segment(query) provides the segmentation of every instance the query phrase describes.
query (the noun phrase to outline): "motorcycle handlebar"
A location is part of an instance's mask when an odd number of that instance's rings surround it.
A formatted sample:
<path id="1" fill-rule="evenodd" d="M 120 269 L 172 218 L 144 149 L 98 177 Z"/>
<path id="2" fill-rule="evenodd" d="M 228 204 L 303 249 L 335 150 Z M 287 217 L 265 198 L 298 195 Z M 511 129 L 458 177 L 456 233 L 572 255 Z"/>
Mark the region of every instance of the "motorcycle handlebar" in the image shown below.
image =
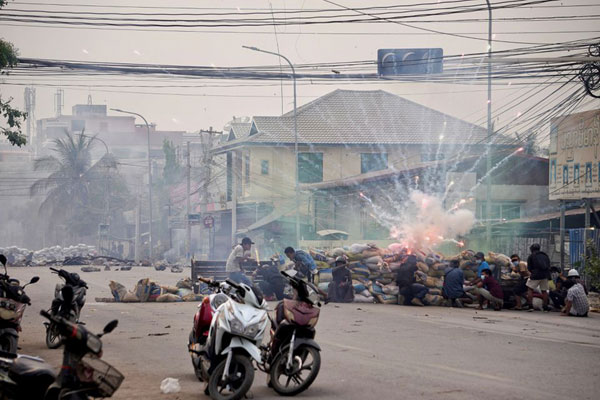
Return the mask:
<path id="1" fill-rule="evenodd" d="M 236 289 L 240 289 L 242 287 L 237 283 L 228 278 L 225 281 L 227 284 Z"/>

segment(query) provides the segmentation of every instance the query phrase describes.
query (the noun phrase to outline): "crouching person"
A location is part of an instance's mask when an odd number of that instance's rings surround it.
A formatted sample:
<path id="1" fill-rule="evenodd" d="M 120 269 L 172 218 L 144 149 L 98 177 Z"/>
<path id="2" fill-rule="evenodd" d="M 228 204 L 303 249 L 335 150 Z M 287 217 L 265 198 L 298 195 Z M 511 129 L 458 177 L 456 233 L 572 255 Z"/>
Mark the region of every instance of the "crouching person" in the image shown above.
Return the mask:
<path id="1" fill-rule="evenodd" d="M 562 312 L 561 316 L 568 316 L 587 317 L 589 310 L 589 303 L 583 285 L 572 279 L 567 279 L 563 284 L 567 290 L 566 300 L 566 304 Z"/>
<path id="2" fill-rule="evenodd" d="M 332 281 L 328 287 L 328 298 L 330 302 L 339 302 L 343 303 L 352 302 L 354 299 L 354 288 L 352 284 L 352 280 L 351 273 L 348 267 L 346 259 L 343 257 L 338 257 L 332 270 Z"/>
<path id="3" fill-rule="evenodd" d="M 464 301 L 471 303 L 464 291 L 463 287 L 464 281 L 464 276 L 463 272 L 459 267 L 459 262 L 455 260 L 450 262 L 450 266 L 446 269 L 445 274 L 442 294 L 449 304 L 449 306 L 462 308 Z"/>
<path id="4" fill-rule="evenodd" d="M 399 293 L 404 299 L 404 305 L 425 306 L 424 301 L 425 297 L 428 293 L 427 287 L 416 282 L 415 276 L 418 270 L 416 257 L 413 255 L 409 255 L 400 267 L 397 273 L 396 281 L 399 289 Z"/>
<path id="5" fill-rule="evenodd" d="M 485 301 L 488 301 L 491 306 L 493 306 L 495 311 L 500 311 L 503 305 L 503 301 L 504 295 L 501 287 L 497 281 L 492 275 L 492 271 L 489 269 L 484 269 L 482 272 L 482 280 L 477 285 L 477 294 L 479 305 L 478 309 L 481 310 Z"/>

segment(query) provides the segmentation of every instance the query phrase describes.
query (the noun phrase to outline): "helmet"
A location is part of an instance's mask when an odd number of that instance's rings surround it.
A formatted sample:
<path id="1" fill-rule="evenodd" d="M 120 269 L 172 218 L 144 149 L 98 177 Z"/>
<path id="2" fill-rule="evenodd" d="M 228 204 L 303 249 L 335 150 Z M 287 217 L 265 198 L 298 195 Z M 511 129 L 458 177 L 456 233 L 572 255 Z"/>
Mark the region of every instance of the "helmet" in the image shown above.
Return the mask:
<path id="1" fill-rule="evenodd" d="M 570 277 L 578 277 L 580 276 L 577 270 L 575 269 L 570 269 L 567 276 Z"/>

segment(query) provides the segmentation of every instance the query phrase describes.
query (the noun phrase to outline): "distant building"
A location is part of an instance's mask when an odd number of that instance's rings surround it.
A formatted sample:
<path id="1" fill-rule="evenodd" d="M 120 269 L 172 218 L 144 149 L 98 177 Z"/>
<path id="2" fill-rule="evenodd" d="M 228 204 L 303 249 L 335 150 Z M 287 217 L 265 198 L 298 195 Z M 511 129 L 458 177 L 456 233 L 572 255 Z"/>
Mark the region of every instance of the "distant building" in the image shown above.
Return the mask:
<path id="1" fill-rule="evenodd" d="M 316 231 L 335 228 L 328 224 L 315 223 L 315 210 L 332 214 L 314 203 L 311 186 L 387 171 L 411 168 L 438 161 L 466 155 L 480 156 L 485 152 L 488 130 L 384 91 L 336 90 L 297 109 L 299 154 L 297 166 L 295 161 L 294 146 L 295 141 L 293 110 L 281 116 L 255 116 L 247 123 L 231 127 L 228 141 L 215 149 L 215 154 L 226 156 L 227 191 L 222 196 L 227 200 L 226 207 L 222 212 L 220 238 L 231 236 L 231 214 L 233 200 L 237 200 L 236 236 L 249 234 L 266 253 L 285 245 L 294 243 L 295 179 L 297 171 L 302 191 L 300 204 L 301 238 L 315 238 Z M 516 147 L 505 137 L 496 134 L 493 150 L 503 150 Z"/>

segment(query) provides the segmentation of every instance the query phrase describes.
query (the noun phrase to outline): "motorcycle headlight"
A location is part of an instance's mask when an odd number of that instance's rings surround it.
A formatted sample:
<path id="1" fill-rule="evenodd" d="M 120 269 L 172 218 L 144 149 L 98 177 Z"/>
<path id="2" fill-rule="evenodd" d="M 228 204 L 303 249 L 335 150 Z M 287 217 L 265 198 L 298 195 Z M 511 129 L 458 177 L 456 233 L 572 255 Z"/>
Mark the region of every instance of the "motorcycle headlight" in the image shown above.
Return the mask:
<path id="1" fill-rule="evenodd" d="M 257 324 L 253 324 L 247 327 L 244 333 L 245 336 L 250 337 L 252 338 L 256 336 L 258 332 L 260 327 L 260 323 L 255 323 Z"/>
<path id="2" fill-rule="evenodd" d="M 244 333 L 244 329 L 243 325 L 238 319 L 234 318 L 232 318 L 232 320 L 230 322 L 231 333 L 241 335 L 245 334 Z"/>
<path id="3" fill-rule="evenodd" d="M 100 339 L 96 336 L 91 334 L 88 334 L 86 345 L 91 352 L 95 354 L 99 354 L 101 351 L 102 347 L 102 343 Z"/>

